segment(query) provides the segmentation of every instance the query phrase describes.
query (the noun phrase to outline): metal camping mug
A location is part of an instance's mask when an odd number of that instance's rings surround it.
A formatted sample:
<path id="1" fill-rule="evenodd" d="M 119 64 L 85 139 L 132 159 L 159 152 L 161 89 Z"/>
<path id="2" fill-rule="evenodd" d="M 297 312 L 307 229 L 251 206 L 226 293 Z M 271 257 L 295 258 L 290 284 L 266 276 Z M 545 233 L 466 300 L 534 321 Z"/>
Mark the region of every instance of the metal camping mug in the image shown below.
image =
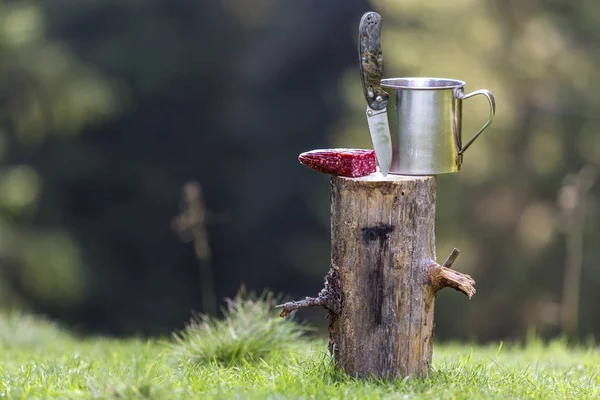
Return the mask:
<path id="1" fill-rule="evenodd" d="M 404 175 L 431 175 L 458 172 L 461 168 L 463 154 L 480 134 L 491 124 L 495 116 L 495 100 L 491 92 L 485 89 L 464 94 L 465 82 L 451 79 L 419 77 L 421 78 L 398 78 L 382 79 L 381 86 L 388 91 L 394 105 L 395 112 L 390 114 L 391 137 L 393 152 L 390 173 Z M 489 119 L 469 141 L 463 145 L 461 133 L 462 117 L 462 100 L 483 94 L 488 100 L 490 105 Z"/>

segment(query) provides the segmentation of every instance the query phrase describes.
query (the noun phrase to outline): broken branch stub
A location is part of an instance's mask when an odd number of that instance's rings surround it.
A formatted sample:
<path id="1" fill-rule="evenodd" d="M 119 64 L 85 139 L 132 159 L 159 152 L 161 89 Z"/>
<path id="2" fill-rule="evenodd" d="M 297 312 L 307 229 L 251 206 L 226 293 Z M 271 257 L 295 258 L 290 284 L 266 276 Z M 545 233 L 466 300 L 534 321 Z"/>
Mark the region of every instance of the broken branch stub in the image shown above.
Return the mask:
<path id="1" fill-rule="evenodd" d="M 428 267 L 429 269 L 429 281 L 435 293 L 444 288 L 449 287 L 461 292 L 468 296 L 469 300 L 476 292 L 475 287 L 474 289 L 475 282 L 469 275 L 458 272 L 451 269 L 452 266 L 459 254 L 459 250 L 455 248 L 443 264 L 440 265 L 430 260 Z"/>

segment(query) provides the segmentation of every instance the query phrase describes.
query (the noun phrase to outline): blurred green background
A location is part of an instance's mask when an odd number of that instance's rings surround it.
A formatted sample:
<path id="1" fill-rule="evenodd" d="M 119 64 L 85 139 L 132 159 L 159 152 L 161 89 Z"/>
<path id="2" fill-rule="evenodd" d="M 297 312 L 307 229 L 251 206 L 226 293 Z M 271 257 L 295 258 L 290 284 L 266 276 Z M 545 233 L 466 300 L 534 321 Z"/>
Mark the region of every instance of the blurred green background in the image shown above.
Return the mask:
<path id="1" fill-rule="evenodd" d="M 243 283 L 251 290 L 270 289 L 297 298 L 318 293 L 329 264 L 329 178 L 297 164 L 298 153 L 322 147 L 370 147 L 359 75 L 356 37 L 360 15 L 372 9 L 384 16 L 383 47 L 387 77 L 438 76 L 466 80 L 466 92 L 486 87 L 496 95 L 497 120 L 467 152 L 462 173 L 438 177 L 437 253 L 442 261 L 455 246 L 463 252 L 454 266 L 476 278 L 478 294 L 470 301 L 454 291 L 442 291 L 436 303 L 437 338 L 489 340 L 524 336 L 530 327 L 548 337 L 565 330 L 578 337 L 600 336 L 600 267 L 599 191 L 593 171 L 600 163 L 600 11 L 598 0 L 376 0 L 347 0 L 343 2 L 263 0 L 184 1 L 180 0 L 106 0 L 31 2 L 0 0 L 0 306 L 48 314 L 80 333 L 161 335 L 185 324 L 192 310 L 213 312 L 207 297 L 232 297 Z M 205 225 L 199 230 L 174 231 L 174 218 L 180 214 L 182 185 L 191 180 L 201 184 Z M 473 132 L 487 119 L 487 101 L 465 102 L 463 135 Z M 326 326 L 322 309 L 299 313 L 319 327 Z M 188 239 L 207 239 L 203 250 Z"/>

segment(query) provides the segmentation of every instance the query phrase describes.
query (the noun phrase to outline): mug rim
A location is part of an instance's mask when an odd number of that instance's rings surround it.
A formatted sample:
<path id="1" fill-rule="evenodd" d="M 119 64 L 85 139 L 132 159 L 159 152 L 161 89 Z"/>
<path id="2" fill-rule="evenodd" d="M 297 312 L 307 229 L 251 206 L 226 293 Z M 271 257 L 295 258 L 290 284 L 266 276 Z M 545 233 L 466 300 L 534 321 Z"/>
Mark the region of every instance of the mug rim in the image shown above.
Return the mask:
<path id="1" fill-rule="evenodd" d="M 466 84 L 464 81 L 448 78 L 426 77 L 404 77 L 400 78 L 387 78 L 381 80 L 381 86 L 385 88 L 396 89 L 425 90 L 436 90 L 453 89 L 462 87 Z M 435 83 L 429 87 L 428 82 Z"/>

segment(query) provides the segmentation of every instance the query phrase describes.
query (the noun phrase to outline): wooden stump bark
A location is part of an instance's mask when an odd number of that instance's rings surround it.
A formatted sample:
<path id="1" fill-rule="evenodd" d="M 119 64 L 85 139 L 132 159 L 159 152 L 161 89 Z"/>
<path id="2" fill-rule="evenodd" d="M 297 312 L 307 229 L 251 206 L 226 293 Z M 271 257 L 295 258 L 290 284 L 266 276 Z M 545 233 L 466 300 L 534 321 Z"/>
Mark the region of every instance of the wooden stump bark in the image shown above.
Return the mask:
<path id="1" fill-rule="evenodd" d="M 333 177 L 331 183 L 331 266 L 323 289 L 318 297 L 282 304 L 282 316 L 287 316 L 292 310 L 315 305 L 325 306 L 329 311 L 330 323 L 330 348 L 337 365 L 353 377 L 365 378 L 370 377 L 389 378 L 426 375 L 431 363 L 434 322 L 434 299 L 437 291 L 444 287 L 452 287 L 465 293 L 469 298 L 475 293 L 474 282 L 470 277 L 449 269 L 458 255 L 456 248 L 443 265 L 436 263 L 435 244 L 435 218 L 436 182 L 433 176 L 410 177 L 389 175 L 384 178 L 379 172 L 362 178 Z"/>

